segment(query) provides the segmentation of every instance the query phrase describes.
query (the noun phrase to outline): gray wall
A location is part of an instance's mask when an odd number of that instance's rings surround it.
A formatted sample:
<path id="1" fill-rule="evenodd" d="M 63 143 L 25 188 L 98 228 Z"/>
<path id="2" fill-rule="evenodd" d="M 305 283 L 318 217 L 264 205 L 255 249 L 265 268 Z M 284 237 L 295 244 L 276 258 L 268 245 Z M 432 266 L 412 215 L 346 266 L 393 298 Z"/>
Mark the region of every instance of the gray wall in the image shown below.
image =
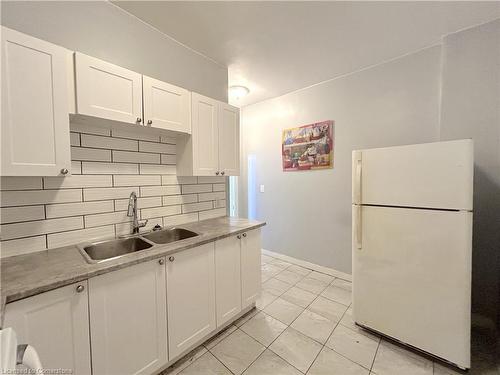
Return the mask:
<path id="1" fill-rule="evenodd" d="M 492 319 L 496 316 L 500 323 L 500 309 L 498 300 L 500 295 L 500 19 L 493 22 L 446 37 L 443 44 L 443 60 L 441 130 L 440 138 L 444 140 L 470 138 L 474 139 L 475 155 L 473 253 L 473 310 Z"/>
<path id="2" fill-rule="evenodd" d="M 247 157 L 255 155 L 255 185 L 265 184 L 265 193 L 256 192 L 254 196 L 257 218 L 267 221 L 268 225 L 263 228 L 263 248 L 336 269 L 351 274 L 351 150 L 356 149 L 436 141 L 438 136 L 439 102 L 440 46 L 436 46 L 388 63 L 303 90 L 243 108 L 241 136 L 242 142 L 242 176 L 240 184 L 240 214 L 247 216 Z M 282 172 L 281 155 L 281 129 L 330 119 L 335 121 L 334 169 L 305 172 Z"/>
<path id="3" fill-rule="evenodd" d="M 1 1 L 1 24 L 8 27 L 54 43 L 70 49 L 79 51 L 141 73 L 223 101 L 227 101 L 227 68 L 222 66 L 183 46 L 119 8 L 106 1 L 60 1 L 48 2 L 42 1 L 20 2 Z"/>

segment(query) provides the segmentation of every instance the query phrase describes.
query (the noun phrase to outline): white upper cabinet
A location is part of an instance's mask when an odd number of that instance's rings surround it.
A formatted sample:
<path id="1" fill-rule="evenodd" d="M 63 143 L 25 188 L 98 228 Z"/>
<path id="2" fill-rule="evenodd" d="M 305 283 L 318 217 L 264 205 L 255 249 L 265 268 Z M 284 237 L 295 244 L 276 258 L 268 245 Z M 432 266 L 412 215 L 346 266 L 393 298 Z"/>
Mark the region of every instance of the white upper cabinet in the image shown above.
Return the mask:
<path id="1" fill-rule="evenodd" d="M 255 303 L 260 295 L 261 289 L 261 232 L 259 228 L 242 234 L 241 243 L 241 277 L 242 299 L 242 309 Z"/>
<path id="2" fill-rule="evenodd" d="M 169 348 L 169 359 L 172 360 L 192 347 L 216 328 L 215 294 L 215 276 L 214 243 L 212 242 L 207 244 L 180 252 L 168 257 L 167 265 L 168 326 L 169 330 L 168 340 Z"/>
<path id="3" fill-rule="evenodd" d="M 219 126 L 218 130 L 219 144 L 219 168 L 220 172 L 227 176 L 235 176 L 239 175 L 239 146 L 240 142 L 239 133 L 239 109 L 224 103 L 219 103 Z"/>
<path id="4" fill-rule="evenodd" d="M 206 97 L 196 93 L 192 93 L 191 102 L 191 137 L 183 137 L 178 140 L 177 170 L 178 175 L 191 176 L 231 176 L 239 174 L 239 109 L 222 102 Z"/>
<path id="5" fill-rule="evenodd" d="M 76 94 L 76 112 L 81 115 L 86 115 L 121 122 L 142 124 L 142 75 L 124 68 L 77 52 L 75 56 Z"/>
<path id="6" fill-rule="evenodd" d="M 68 108 L 67 57 L 70 52 L 63 48 L 4 27 L 2 27 L 1 44 L 2 107 L 1 124 L 1 176 L 55 176 L 68 174 L 71 167 Z"/>
<path id="7" fill-rule="evenodd" d="M 240 241 L 241 235 L 224 238 L 215 242 L 215 257 L 216 279 L 216 300 L 217 322 L 217 327 L 221 326 L 235 316 L 241 311 L 241 280 L 240 269 L 241 265 L 240 260 Z"/>
<path id="8" fill-rule="evenodd" d="M 167 363 L 167 321 L 165 263 L 165 258 L 160 258 L 95 277 L 89 280 L 89 294 L 92 354 L 92 375 L 145 374 L 153 373 Z"/>
<path id="9" fill-rule="evenodd" d="M 186 133 L 191 133 L 190 114 L 190 91 L 143 75 L 144 121 L 146 125 L 155 128 Z"/>
<path id="10" fill-rule="evenodd" d="M 17 301 L 6 305 L 4 327 L 11 327 L 16 331 L 19 344 L 29 344 L 33 346 L 39 355 L 42 365 L 47 369 L 69 369 L 76 375 L 87 375 L 91 373 L 91 362 L 90 351 L 87 282 L 83 281 L 79 283 L 70 285 Z"/>

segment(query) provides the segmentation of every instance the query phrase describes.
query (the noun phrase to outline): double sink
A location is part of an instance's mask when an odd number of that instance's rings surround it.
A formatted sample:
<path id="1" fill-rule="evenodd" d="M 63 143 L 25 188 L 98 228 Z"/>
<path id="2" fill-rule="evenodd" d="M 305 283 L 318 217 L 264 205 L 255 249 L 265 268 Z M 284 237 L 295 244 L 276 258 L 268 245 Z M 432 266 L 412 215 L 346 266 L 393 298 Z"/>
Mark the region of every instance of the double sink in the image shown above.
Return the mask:
<path id="1" fill-rule="evenodd" d="M 199 234 L 183 228 L 168 228 L 130 237 L 88 244 L 81 244 L 77 246 L 87 262 L 92 263 L 98 263 L 126 255 L 132 253 L 148 249 L 157 244 L 166 244 L 198 236 Z"/>

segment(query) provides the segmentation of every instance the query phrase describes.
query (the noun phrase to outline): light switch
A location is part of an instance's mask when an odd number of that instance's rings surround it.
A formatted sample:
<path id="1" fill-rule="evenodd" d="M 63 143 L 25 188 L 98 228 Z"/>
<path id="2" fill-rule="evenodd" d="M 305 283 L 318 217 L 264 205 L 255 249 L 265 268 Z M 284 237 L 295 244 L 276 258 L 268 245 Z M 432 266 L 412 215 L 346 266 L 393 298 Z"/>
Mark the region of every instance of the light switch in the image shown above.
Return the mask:
<path id="1" fill-rule="evenodd" d="M 260 187 L 260 192 L 263 193 L 265 192 L 265 186 L 261 184 Z"/>

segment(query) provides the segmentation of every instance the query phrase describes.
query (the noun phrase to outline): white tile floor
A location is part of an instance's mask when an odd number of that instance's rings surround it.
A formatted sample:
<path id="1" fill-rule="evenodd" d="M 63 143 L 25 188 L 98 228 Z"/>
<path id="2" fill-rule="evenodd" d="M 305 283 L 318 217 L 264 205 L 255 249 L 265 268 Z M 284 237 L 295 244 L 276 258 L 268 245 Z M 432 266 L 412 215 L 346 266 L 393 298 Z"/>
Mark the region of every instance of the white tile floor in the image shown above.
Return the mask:
<path id="1" fill-rule="evenodd" d="M 263 291 L 256 308 L 237 321 L 217 336 L 195 350 L 162 374 L 169 375 L 177 374 L 186 375 L 202 374 L 289 375 L 311 374 L 318 375 L 370 375 L 454 375 L 462 373 L 395 345 L 354 325 L 351 315 L 351 283 L 264 255 L 262 259 Z"/>

